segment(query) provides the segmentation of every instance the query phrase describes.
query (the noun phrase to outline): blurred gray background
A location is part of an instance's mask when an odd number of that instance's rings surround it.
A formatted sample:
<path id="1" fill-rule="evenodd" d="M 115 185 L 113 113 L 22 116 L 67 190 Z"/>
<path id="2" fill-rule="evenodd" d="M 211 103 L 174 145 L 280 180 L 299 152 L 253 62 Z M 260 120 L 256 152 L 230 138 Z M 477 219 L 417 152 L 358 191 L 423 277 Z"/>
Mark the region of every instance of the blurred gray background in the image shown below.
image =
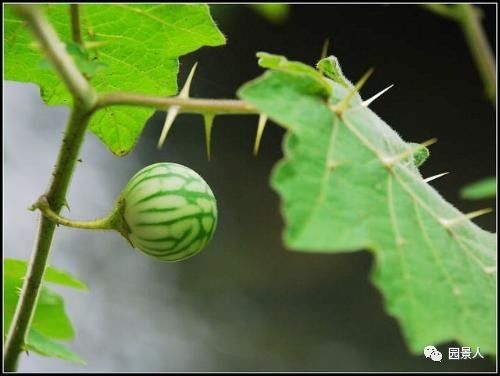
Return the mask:
<path id="1" fill-rule="evenodd" d="M 83 366 L 33 355 L 21 357 L 20 371 L 422 371 L 495 370 L 495 360 L 447 361 L 437 364 L 408 352 L 397 321 L 385 313 L 381 296 L 368 279 L 373 257 L 365 251 L 330 256 L 286 251 L 281 242 L 283 223 L 279 209 L 279 198 L 268 186 L 270 170 L 281 157 L 282 130 L 272 124 L 266 128 L 258 157 L 251 155 L 257 117 L 216 117 L 213 131 L 212 160 L 207 162 L 201 118 L 193 115 L 179 116 L 162 150 L 155 149 L 165 114 L 157 112 L 150 120 L 134 151 L 122 158 L 113 157 L 93 134 L 88 133 L 68 196 L 71 218 L 91 219 L 105 214 L 130 177 L 139 169 L 153 162 L 166 161 L 181 163 L 199 172 L 210 184 L 219 202 L 219 224 L 213 241 L 203 252 L 186 262 L 171 264 L 158 262 L 133 250 L 117 233 L 57 229 L 50 264 L 67 270 L 90 285 L 90 293 L 57 289 L 65 298 L 67 311 L 78 334 L 70 347 L 88 362 Z M 371 107 L 406 140 L 417 142 L 436 136 L 440 141 L 431 148 L 431 158 L 423 167 L 424 176 L 450 170 L 451 174 L 432 183 L 445 197 L 465 212 L 496 204 L 493 200 L 469 203 L 458 198 L 459 188 L 467 183 L 495 173 L 495 112 L 483 94 L 483 88 L 459 26 L 415 6 L 321 5 L 293 5 L 287 22 L 278 25 L 267 22 L 246 6 L 212 6 L 215 20 L 228 38 L 227 47 L 203 49 L 181 59 L 181 85 L 194 61 L 200 62 L 191 89 L 192 96 L 230 98 L 243 83 L 261 74 L 255 59 L 256 50 L 277 53 L 312 64 L 318 59 L 324 38 L 331 37 L 331 52 L 339 58 L 345 74 L 355 82 L 370 66 L 377 69 L 361 93 L 366 98 L 392 83 L 396 85 Z M 38 215 L 25 209 L 44 191 L 55 159 L 68 113 L 66 108 L 44 106 L 35 85 L 4 81 L 4 257 L 30 258 Z M 483 5 L 485 25 L 495 47 L 496 7 Z M 476 220 L 482 227 L 495 231 L 495 214 Z M 447 348 L 454 343 L 438 345 L 446 360 Z"/>

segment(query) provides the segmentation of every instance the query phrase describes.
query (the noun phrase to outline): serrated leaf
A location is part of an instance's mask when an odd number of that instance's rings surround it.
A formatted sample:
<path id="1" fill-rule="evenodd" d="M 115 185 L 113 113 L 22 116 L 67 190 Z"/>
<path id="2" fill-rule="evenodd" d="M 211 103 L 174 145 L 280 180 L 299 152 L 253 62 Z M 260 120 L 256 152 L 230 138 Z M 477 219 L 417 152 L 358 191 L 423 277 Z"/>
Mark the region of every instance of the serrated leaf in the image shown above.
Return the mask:
<path id="1" fill-rule="evenodd" d="M 43 356 L 58 358 L 68 361 L 78 363 L 85 364 L 85 361 L 76 354 L 61 344 L 54 341 L 46 337 L 42 334 L 36 330 L 32 329 L 29 334 L 28 338 L 27 349 L 35 352 Z"/>
<path id="2" fill-rule="evenodd" d="M 491 198 L 496 197 L 496 190 L 497 188 L 496 177 L 488 177 L 467 185 L 462 188 L 460 192 L 461 197 L 465 199 L 473 200 L 477 200 Z"/>
<path id="3" fill-rule="evenodd" d="M 264 52 L 259 52 L 255 55 L 259 58 L 258 63 L 263 68 L 273 69 L 308 77 L 316 82 L 318 86 L 324 92 L 321 94 L 328 97 L 331 94 L 332 88 L 330 84 L 322 77 L 321 73 L 306 64 L 295 61 L 289 61 L 286 57 L 279 55 L 271 54 Z"/>
<path id="4" fill-rule="evenodd" d="M 210 16 L 208 6 L 201 4 L 115 4 L 111 5 L 95 4 L 80 4 L 82 38 L 86 44 L 93 64 L 90 69 L 95 68 L 95 64 L 105 64 L 105 69 L 97 69 L 90 81 L 98 92 L 111 91 L 125 91 L 167 96 L 175 94 L 177 90 L 178 57 L 193 51 L 203 46 L 215 46 L 223 44 L 225 40 Z M 50 105 L 70 104 L 70 96 L 53 71 L 41 68 L 39 62 L 41 57 L 24 25 L 7 6 L 4 16 L 5 68 L 5 79 L 32 82 L 40 86 L 43 100 Z M 115 155 L 124 155 L 131 150 L 153 110 L 123 106 L 103 108 L 91 118 L 90 128 L 107 146 Z M 47 15 L 63 42 L 70 42 L 69 4 L 52 4 L 45 6 Z"/>
<path id="5" fill-rule="evenodd" d="M 479 228 L 449 203 L 422 178 L 412 158 L 397 158 L 412 150 L 411 146 L 367 107 L 354 103 L 340 116 L 332 111 L 318 90 L 312 91 L 308 77 L 281 71 L 268 71 L 261 77 L 243 86 L 238 95 L 288 130 L 283 147 L 285 158 L 276 165 L 270 183 L 280 195 L 285 223 L 284 242 L 290 249 L 313 252 L 344 252 L 365 249 L 372 251 L 375 257 L 372 280 L 383 293 L 387 311 L 398 319 L 409 347 L 413 353 L 420 353 L 425 346 L 456 340 L 465 346 L 480 347 L 485 353 L 496 354 L 496 306 L 495 302 L 496 270 L 496 236 Z M 334 81 L 331 102 L 338 103 L 346 96 Z"/>

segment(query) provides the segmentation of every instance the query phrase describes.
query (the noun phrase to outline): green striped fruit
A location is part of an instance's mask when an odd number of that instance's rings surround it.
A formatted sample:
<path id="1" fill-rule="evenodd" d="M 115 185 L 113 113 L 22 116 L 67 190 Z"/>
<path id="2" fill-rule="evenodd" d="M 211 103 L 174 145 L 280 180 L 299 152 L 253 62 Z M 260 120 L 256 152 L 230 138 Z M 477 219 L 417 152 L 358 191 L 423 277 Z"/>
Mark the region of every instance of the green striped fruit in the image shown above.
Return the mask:
<path id="1" fill-rule="evenodd" d="M 178 261 L 186 259 L 200 252 L 213 236 L 217 222 L 217 211 L 216 200 L 210 188 L 203 178 L 190 168 L 174 163 L 157 163 L 144 168 L 134 175 L 124 189 L 120 198 L 122 227 L 125 231 L 120 231 L 132 244 L 146 254 L 165 261 Z"/>

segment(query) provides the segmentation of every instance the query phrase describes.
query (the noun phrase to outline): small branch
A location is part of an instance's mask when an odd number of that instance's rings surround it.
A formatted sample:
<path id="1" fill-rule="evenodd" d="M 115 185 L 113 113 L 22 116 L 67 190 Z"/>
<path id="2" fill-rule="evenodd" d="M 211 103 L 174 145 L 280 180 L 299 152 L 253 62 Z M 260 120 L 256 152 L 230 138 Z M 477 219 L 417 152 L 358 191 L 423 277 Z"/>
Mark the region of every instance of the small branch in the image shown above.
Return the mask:
<path id="1" fill-rule="evenodd" d="M 434 3 L 430 4 L 421 4 L 419 5 L 426 9 L 445 18 L 451 19 L 456 21 L 457 19 L 457 15 L 456 15 L 454 7 L 444 4 L 437 4 Z"/>
<path id="2" fill-rule="evenodd" d="M 78 4 L 70 4 L 70 13 L 71 23 L 72 37 L 73 41 L 81 45 L 83 45 L 83 40 L 81 34 L 79 11 Z"/>
<path id="3" fill-rule="evenodd" d="M 100 108 L 108 106 L 119 105 L 124 105 L 146 107 L 153 108 L 164 111 L 173 106 L 180 106 L 180 112 L 185 112 L 205 114 L 205 113 L 220 114 L 257 114 L 260 112 L 249 104 L 241 100 L 223 99 L 203 99 L 155 96 L 122 92 L 112 92 L 100 94 L 97 101 L 96 108 Z"/>
<path id="4" fill-rule="evenodd" d="M 482 80 L 488 98 L 494 106 L 496 103 L 496 75 L 495 60 L 490 46 L 484 31 L 481 25 L 481 19 L 483 15 L 480 8 L 467 4 L 456 4 L 452 5 L 436 4 L 421 4 L 421 6 L 445 18 L 453 20 L 459 23 L 463 31 L 466 41 Z"/>
<path id="5" fill-rule="evenodd" d="M 96 230 L 110 230 L 115 228 L 114 223 L 116 210 L 119 208 L 117 207 L 104 217 L 94 220 L 83 221 L 79 220 L 74 220 L 66 218 L 53 211 L 50 206 L 46 196 L 42 195 L 38 200 L 30 209 L 32 210 L 39 209 L 43 215 L 55 224 L 74 228 Z"/>
<path id="6" fill-rule="evenodd" d="M 456 4 L 457 10 L 460 17 L 460 23 L 470 50 L 485 87 L 486 94 L 494 106 L 496 103 L 496 77 L 495 60 L 490 46 L 484 31 L 481 25 L 479 13 L 475 11 L 474 7 L 469 4 Z"/>
<path id="7" fill-rule="evenodd" d="M 55 69 L 73 96 L 76 101 L 81 103 L 86 108 L 91 108 L 95 103 L 96 95 L 93 89 L 77 67 L 70 55 L 66 51 L 64 43 L 61 42 L 53 28 L 47 21 L 37 5 L 15 4 L 11 5 L 26 22 L 29 28 L 40 44 L 50 62 L 54 65 Z"/>

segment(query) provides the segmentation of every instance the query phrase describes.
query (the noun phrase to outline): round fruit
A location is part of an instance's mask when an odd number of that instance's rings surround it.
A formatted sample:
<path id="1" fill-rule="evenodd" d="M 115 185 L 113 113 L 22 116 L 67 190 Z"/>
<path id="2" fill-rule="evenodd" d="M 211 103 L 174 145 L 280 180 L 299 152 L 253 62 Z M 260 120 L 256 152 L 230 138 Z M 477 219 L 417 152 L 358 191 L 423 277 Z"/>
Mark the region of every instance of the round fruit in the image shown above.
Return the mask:
<path id="1" fill-rule="evenodd" d="M 200 252 L 213 236 L 217 222 L 217 211 L 216 200 L 210 188 L 203 178 L 190 168 L 174 163 L 157 163 L 146 167 L 133 176 L 126 186 L 121 196 L 122 202 L 121 216 L 128 240 L 136 247 L 146 254 L 167 261 L 177 261 L 186 259 Z"/>

